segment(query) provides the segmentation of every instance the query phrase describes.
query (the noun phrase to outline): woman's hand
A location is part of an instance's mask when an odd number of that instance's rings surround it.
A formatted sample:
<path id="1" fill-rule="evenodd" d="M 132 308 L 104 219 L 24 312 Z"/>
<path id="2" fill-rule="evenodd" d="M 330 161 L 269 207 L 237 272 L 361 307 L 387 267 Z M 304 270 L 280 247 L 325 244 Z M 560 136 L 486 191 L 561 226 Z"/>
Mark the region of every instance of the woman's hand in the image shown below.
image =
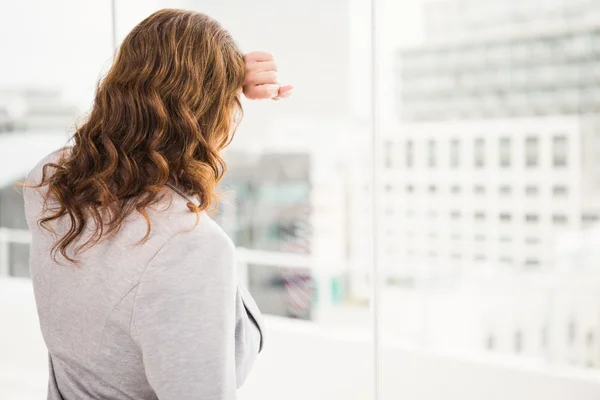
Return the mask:
<path id="1" fill-rule="evenodd" d="M 293 86 L 289 85 L 280 85 L 278 78 L 277 66 L 272 54 L 265 52 L 256 51 L 248 53 L 243 57 L 246 65 L 246 74 L 243 86 L 243 92 L 246 97 L 253 100 L 270 99 L 277 100 L 288 97 L 292 94 Z"/>

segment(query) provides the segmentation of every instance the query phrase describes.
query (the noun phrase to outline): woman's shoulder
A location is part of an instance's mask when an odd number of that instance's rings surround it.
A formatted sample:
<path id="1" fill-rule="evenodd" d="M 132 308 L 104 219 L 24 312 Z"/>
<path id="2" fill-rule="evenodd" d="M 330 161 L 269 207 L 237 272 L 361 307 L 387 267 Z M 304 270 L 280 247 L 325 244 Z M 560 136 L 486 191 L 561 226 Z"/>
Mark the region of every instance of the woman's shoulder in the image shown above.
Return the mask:
<path id="1" fill-rule="evenodd" d="M 165 224 L 169 226 L 165 230 L 171 233 L 171 242 L 175 242 L 181 244 L 188 242 L 196 248 L 204 249 L 216 247 L 228 253 L 235 253 L 235 247 L 232 241 L 225 231 L 208 215 L 206 211 L 202 211 L 197 214 L 190 210 L 187 205 L 191 200 L 171 188 L 167 187 L 166 202 L 164 208 L 154 211 L 154 218 L 158 224 L 157 228 L 163 228 Z"/>
<path id="2" fill-rule="evenodd" d="M 47 155 L 37 162 L 37 164 L 32 168 L 28 174 L 26 179 L 26 183 L 30 185 L 36 185 L 40 183 L 46 164 L 49 168 L 53 169 L 52 165 L 60 162 L 61 158 L 66 157 L 70 153 L 71 149 L 70 147 L 64 147 L 58 149 Z M 47 173 L 51 173 L 51 171 L 47 171 Z"/>

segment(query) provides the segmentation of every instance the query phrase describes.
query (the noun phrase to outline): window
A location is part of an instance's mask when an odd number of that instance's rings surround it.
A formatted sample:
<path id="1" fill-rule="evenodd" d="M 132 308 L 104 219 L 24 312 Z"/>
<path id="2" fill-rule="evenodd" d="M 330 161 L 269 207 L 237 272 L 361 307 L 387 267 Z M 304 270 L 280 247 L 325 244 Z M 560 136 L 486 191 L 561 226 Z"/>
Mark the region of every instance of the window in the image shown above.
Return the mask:
<path id="1" fill-rule="evenodd" d="M 568 152 L 567 143 L 567 136 L 554 136 L 553 139 L 553 167 L 567 167 L 567 156 Z"/>
<path id="2" fill-rule="evenodd" d="M 529 185 L 525 187 L 525 192 L 526 196 L 530 197 L 534 197 L 538 195 L 539 193 L 539 189 L 537 186 L 531 185 Z"/>
<path id="3" fill-rule="evenodd" d="M 411 140 L 407 140 L 405 143 L 405 164 L 407 168 L 412 168 L 414 165 L 414 142 Z"/>
<path id="4" fill-rule="evenodd" d="M 457 241 L 461 240 L 461 235 L 457 233 L 453 233 L 452 235 L 451 233 L 451 237 L 450 235 L 452 241 Z"/>
<path id="5" fill-rule="evenodd" d="M 485 142 L 483 138 L 479 138 L 475 140 L 474 145 L 474 164 L 476 168 L 481 168 L 485 166 Z"/>
<path id="6" fill-rule="evenodd" d="M 452 194 L 460 194 L 461 192 L 461 187 L 457 185 L 452 185 L 450 191 Z"/>
<path id="7" fill-rule="evenodd" d="M 527 137 L 525 141 L 525 165 L 530 168 L 539 166 L 539 139 L 536 137 Z"/>
<path id="8" fill-rule="evenodd" d="M 461 214 L 460 211 L 458 211 L 454 210 L 456 211 L 451 211 L 450 215 L 451 219 L 456 220 L 460 219 L 461 218 Z"/>
<path id="9" fill-rule="evenodd" d="M 532 258 L 527 258 L 524 263 L 526 267 L 536 267 L 540 265 L 540 263 L 538 259 Z"/>
<path id="10" fill-rule="evenodd" d="M 474 187 L 474 193 L 480 195 L 485 194 L 485 186 L 481 185 L 477 185 L 475 186 Z"/>
<path id="11" fill-rule="evenodd" d="M 437 143 L 432 139 L 428 141 L 428 165 L 431 169 L 432 168 L 436 167 L 437 163 Z"/>
<path id="12" fill-rule="evenodd" d="M 584 213 L 581 218 L 583 227 L 588 227 L 596 224 L 600 221 L 600 217 L 598 214 Z"/>
<path id="13" fill-rule="evenodd" d="M 506 137 L 499 139 L 499 165 L 504 168 L 511 167 L 511 139 Z"/>
<path id="14" fill-rule="evenodd" d="M 499 261 L 500 264 L 511 264 L 513 263 L 513 259 L 510 257 L 500 257 L 498 261 Z"/>
<path id="15" fill-rule="evenodd" d="M 474 256 L 474 260 L 477 262 L 485 262 L 486 260 L 486 256 L 482 254 L 477 254 Z"/>
<path id="16" fill-rule="evenodd" d="M 495 337 L 491 332 L 486 338 L 486 342 L 485 347 L 489 350 L 494 350 L 496 346 L 496 342 Z"/>
<path id="17" fill-rule="evenodd" d="M 384 157 L 385 167 L 388 168 L 392 168 L 393 166 L 393 143 L 389 140 L 388 140 L 384 142 Z"/>
<path id="18" fill-rule="evenodd" d="M 568 220 L 566 215 L 562 214 L 554 214 L 552 218 L 554 224 L 557 225 L 566 225 Z"/>
<path id="19" fill-rule="evenodd" d="M 405 186 L 405 191 L 408 193 L 414 193 L 415 189 L 414 185 L 410 184 Z"/>
<path id="20" fill-rule="evenodd" d="M 452 168 L 456 168 L 460 166 L 460 141 L 457 139 L 455 139 L 450 142 L 450 165 Z"/>
<path id="21" fill-rule="evenodd" d="M 540 239 L 537 237 L 526 237 L 525 242 L 528 245 L 536 245 L 540 243 Z"/>
<path id="22" fill-rule="evenodd" d="M 474 240 L 477 242 L 484 242 L 486 239 L 485 235 L 481 234 L 478 234 L 474 236 Z"/>
<path id="23" fill-rule="evenodd" d="M 577 327 L 574 318 L 571 318 L 568 325 L 567 337 L 567 341 L 570 346 L 574 345 L 577 337 Z"/>
<path id="24" fill-rule="evenodd" d="M 554 198 L 555 197 L 567 197 L 568 193 L 568 188 L 564 185 L 555 185 L 552 190 Z"/>
<path id="25" fill-rule="evenodd" d="M 486 220 L 485 219 L 485 213 L 480 211 L 474 213 L 474 219 L 478 221 Z"/>
<path id="26" fill-rule="evenodd" d="M 438 212 L 435 210 L 429 210 L 427 214 L 428 218 L 431 219 L 436 219 L 438 215 Z"/>
<path id="27" fill-rule="evenodd" d="M 539 221 L 539 217 L 537 214 L 529 213 L 525 215 L 525 220 L 526 222 L 531 224 L 536 223 Z"/>
<path id="28" fill-rule="evenodd" d="M 428 189 L 429 193 L 434 194 L 437 192 L 437 186 L 435 185 L 429 185 Z"/>
<path id="29" fill-rule="evenodd" d="M 500 221 L 503 222 L 510 222 L 512 218 L 512 216 L 508 213 L 500 213 L 499 216 Z"/>
<path id="30" fill-rule="evenodd" d="M 503 186 L 500 186 L 498 191 L 500 195 L 505 196 L 507 196 L 511 194 L 512 190 L 511 186 L 505 185 L 501 185 Z"/>
<path id="31" fill-rule="evenodd" d="M 522 352 L 523 348 L 523 333 L 520 329 L 515 332 L 514 339 L 514 352 L 518 354 Z"/>
<path id="32" fill-rule="evenodd" d="M 385 187 L 386 192 L 391 193 L 393 190 L 393 186 L 390 184 L 386 184 Z"/>

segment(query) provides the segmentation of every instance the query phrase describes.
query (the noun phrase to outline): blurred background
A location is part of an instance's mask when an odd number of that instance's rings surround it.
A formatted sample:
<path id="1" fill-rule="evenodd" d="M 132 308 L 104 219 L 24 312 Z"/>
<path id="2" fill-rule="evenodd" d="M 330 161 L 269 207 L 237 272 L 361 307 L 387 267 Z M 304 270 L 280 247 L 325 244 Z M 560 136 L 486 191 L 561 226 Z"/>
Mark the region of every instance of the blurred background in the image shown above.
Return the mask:
<path id="1" fill-rule="evenodd" d="M 110 65 L 115 46 L 139 21 L 160 8 L 187 8 L 211 14 L 230 30 L 244 51 L 265 50 L 275 53 L 283 82 L 295 85 L 294 97 L 284 102 L 245 102 L 245 118 L 226 157 L 229 171 L 222 188 L 225 194 L 216 219 L 237 244 L 240 274 L 265 314 L 269 331 L 264 352 L 238 398 L 355 400 L 404 399 L 418 400 L 533 399 L 600 399 L 600 36 L 600 0 L 379 0 L 381 131 L 377 159 L 371 158 L 371 3 L 367 0 L 150 0 L 4 0 L 0 8 L 0 164 L 0 399 L 44 399 L 47 375 L 45 348 L 40 334 L 29 277 L 27 232 L 21 196 L 14 186 L 45 155 L 66 144 L 76 125 L 90 108 L 96 82 Z M 373 366 L 372 283 L 380 280 L 381 369 Z M 379 216 L 377 245 L 372 239 L 373 215 Z M 379 258 L 379 275 L 373 276 L 373 251 Z M 373 168 L 380 172 L 379 185 L 371 180 Z M 373 206 L 373 190 L 381 201 Z"/>

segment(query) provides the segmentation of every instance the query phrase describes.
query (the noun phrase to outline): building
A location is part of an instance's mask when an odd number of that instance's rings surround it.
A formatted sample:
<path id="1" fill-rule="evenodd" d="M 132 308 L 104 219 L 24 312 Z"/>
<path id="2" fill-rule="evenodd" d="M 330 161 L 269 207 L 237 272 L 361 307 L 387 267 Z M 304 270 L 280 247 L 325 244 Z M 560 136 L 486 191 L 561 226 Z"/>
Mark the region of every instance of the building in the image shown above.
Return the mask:
<path id="1" fill-rule="evenodd" d="M 600 366 L 597 343 L 600 333 L 597 279 L 577 269 L 560 273 L 557 252 L 565 235 L 576 235 L 599 221 L 600 209 L 600 45 L 600 1 L 506 1 L 484 2 L 460 0 L 426 3 L 424 44 L 397 52 L 396 110 L 400 121 L 383 134 L 383 251 L 388 279 L 406 293 L 404 302 L 422 306 L 423 321 L 407 333 L 435 346 L 492 351 L 588 367 Z M 409 296 L 414 288 L 422 290 L 421 295 Z"/>

